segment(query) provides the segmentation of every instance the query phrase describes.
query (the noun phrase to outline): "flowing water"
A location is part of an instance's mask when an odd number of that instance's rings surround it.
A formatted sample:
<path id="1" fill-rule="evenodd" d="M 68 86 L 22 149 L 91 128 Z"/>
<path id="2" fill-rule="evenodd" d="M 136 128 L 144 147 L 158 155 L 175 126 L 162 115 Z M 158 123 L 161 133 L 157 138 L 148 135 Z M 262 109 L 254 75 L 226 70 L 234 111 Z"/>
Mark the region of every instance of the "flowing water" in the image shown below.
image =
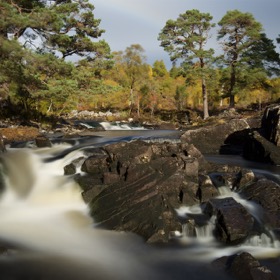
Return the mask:
<path id="1" fill-rule="evenodd" d="M 84 155 L 86 147 L 99 146 L 116 141 L 126 141 L 136 138 L 151 138 L 152 132 L 140 131 L 136 134 L 131 132 L 105 133 L 97 138 L 88 137 L 86 141 L 78 143 L 74 148 L 69 144 L 62 143 L 54 145 L 50 148 L 8 148 L 8 152 L 1 155 L 1 166 L 4 174 L 5 188 L 0 201 L 0 244 L 3 244 L 3 252 L 0 256 L 0 263 L 1 279 L 117 279 L 137 279 L 206 279 L 227 279 L 226 275 L 214 270 L 209 264 L 213 260 L 219 257 L 244 251 L 248 251 L 257 257 L 270 257 L 278 256 L 280 252 L 279 245 L 271 235 L 254 237 L 241 246 L 223 247 L 214 240 L 212 233 L 214 225 L 213 218 L 206 224 L 196 228 L 195 236 L 189 236 L 187 225 L 175 245 L 156 247 L 145 244 L 141 238 L 135 235 L 127 233 L 118 233 L 95 228 L 94 220 L 88 216 L 89 209 L 82 199 L 79 187 L 70 176 L 64 176 L 63 167 L 74 159 Z M 185 216 L 192 214 L 201 214 L 200 206 L 178 208 L 178 215 Z M 177 132 L 165 131 L 158 131 L 157 139 L 167 138 L 175 140 Z M 241 203 L 254 215 L 258 214 L 256 207 L 238 197 L 234 197 Z M 228 190 L 224 190 L 221 195 L 233 195 Z"/>

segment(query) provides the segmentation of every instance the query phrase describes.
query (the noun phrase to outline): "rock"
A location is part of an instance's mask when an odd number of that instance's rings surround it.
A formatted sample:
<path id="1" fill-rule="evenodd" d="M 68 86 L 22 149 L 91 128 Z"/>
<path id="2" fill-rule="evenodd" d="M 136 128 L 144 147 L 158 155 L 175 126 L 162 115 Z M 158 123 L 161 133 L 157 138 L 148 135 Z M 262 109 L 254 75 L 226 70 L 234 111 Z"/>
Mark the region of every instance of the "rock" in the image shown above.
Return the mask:
<path id="1" fill-rule="evenodd" d="M 244 198 L 248 200 L 256 203 L 262 207 L 263 211 L 263 215 L 261 219 L 265 226 L 271 229 L 280 228 L 280 186 L 276 183 L 270 180 L 266 179 L 261 179 L 256 182 L 252 184 L 245 186 L 241 189 L 240 193 Z"/>
<path id="2" fill-rule="evenodd" d="M 38 128 L 32 127 L 12 127 L 8 128 L 0 128 L 0 133 L 5 139 L 6 144 L 14 142 L 25 141 L 32 141 L 37 137 L 41 135 Z"/>
<path id="3" fill-rule="evenodd" d="M 199 186 L 197 195 L 201 203 L 207 202 L 210 199 L 216 197 L 220 194 L 219 193 L 217 189 L 213 184 L 211 178 L 207 175 L 200 175 L 199 178 Z"/>
<path id="4" fill-rule="evenodd" d="M 2 153 L 6 151 L 4 140 L 3 136 L 0 134 L 0 152 L 2 152 Z"/>
<path id="5" fill-rule="evenodd" d="M 44 136 L 38 136 L 37 138 L 36 136 L 35 142 L 37 147 L 39 148 L 48 147 L 52 147 L 52 143 L 51 143 L 50 139 Z"/>
<path id="6" fill-rule="evenodd" d="M 217 239 L 224 243 L 229 244 L 238 244 L 244 241 L 249 235 L 253 227 L 254 223 L 254 219 L 243 206 L 232 198 L 228 197 L 229 198 L 215 199 L 211 199 L 206 205 L 204 212 L 210 216 L 216 215 L 216 220 L 215 235 Z"/>
<path id="7" fill-rule="evenodd" d="M 233 279 L 244 280 L 277 280 L 277 277 L 266 267 L 261 265 L 257 259 L 256 259 L 250 254 L 246 252 L 244 252 L 240 254 L 233 257 L 229 266 L 228 270 L 230 274 L 235 278 Z"/>
<path id="8" fill-rule="evenodd" d="M 81 170 L 89 174 L 104 174 L 102 173 L 108 171 L 108 163 L 109 159 L 107 155 L 105 154 L 100 154 L 102 155 L 98 155 L 92 156 L 86 159 L 82 165 Z"/>
<path id="9" fill-rule="evenodd" d="M 80 168 L 82 164 L 85 160 L 85 158 L 84 157 L 80 157 L 74 160 L 69 164 L 64 167 L 64 175 L 72 175 L 76 173 L 78 167 L 79 168 Z"/>
<path id="10" fill-rule="evenodd" d="M 197 196 L 198 188 L 198 175 L 201 168 L 200 164 L 207 164 L 202 155 L 193 145 L 173 143 L 147 143 L 143 141 L 133 141 L 128 143 L 122 142 L 106 146 L 102 148 L 103 153 L 86 158 L 81 169 L 88 175 L 75 177 L 77 182 L 82 186 L 84 201 L 89 202 L 91 214 L 94 219 L 100 226 L 119 231 L 131 231 L 144 237 L 147 242 L 167 242 L 177 231 L 181 232 L 182 227 L 175 209 L 184 204 L 193 205 L 200 202 Z"/>
<path id="11" fill-rule="evenodd" d="M 199 151 L 204 154 L 219 153 L 229 135 L 233 134 L 234 132 L 239 131 L 246 130 L 250 128 L 246 120 L 240 119 L 231 119 L 228 123 L 218 124 L 214 126 L 205 127 L 189 130 L 184 133 L 181 137 L 181 141 L 194 144 Z"/>
<path id="12" fill-rule="evenodd" d="M 4 191 L 6 186 L 4 177 L 3 172 L 3 168 L 0 162 L 0 194 Z"/>
<path id="13" fill-rule="evenodd" d="M 262 119 L 262 126 L 261 124 L 262 131 L 262 135 L 269 141 L 277 146 L 280 146 L 280 105 L 278 104 L 272 104 L 274 105 L 267 106 L 265 109 Z"/>
<path id="14" fill-rule="evenodd" d="M 277 276 L 270 270 L 266 267 L 261 265 L 260 262 L 247 252 L 243 252 L 236 255 L 228 256 L 224 256 L 212 262 L 212 267 L 216 269 L 216 271 L 224 271 L 228 273 L 232 278 L 230 279 L 243 280 L 278 280 Z"/>
<path id="15" fill-rule="evenodd" d="M 266 137 L 261 136 L 259 132 L 255 131 L 250 134 L 249 135 L 244 147 L 243 157 L 247 159 L 255 161 L 271 163 L 276 165 L 280 165 L 280 147 L 277 146 L 265 138 Z"/>

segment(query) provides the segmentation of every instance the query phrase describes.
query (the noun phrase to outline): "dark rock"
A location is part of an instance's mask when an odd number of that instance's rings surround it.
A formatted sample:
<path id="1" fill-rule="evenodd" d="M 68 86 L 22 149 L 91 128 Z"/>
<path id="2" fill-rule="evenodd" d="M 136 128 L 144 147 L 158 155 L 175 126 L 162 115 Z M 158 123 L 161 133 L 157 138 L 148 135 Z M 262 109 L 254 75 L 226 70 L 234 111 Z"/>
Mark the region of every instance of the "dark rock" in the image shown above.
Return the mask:
<path id="1" fill-rule="evenodd" d="M 121 231 L 130 231 L 141 235 L 149 242 L 167 242 L 176 231 L 181 231 L 181 224 L 174 209 L 184 204 L 193 205 L 199 202 L 197 197 L 198 187 L 198 174 L 200 170 L 200 164 L 207 164 L 201 153 L 193 145 L 173 143 L 148 143 L 141 141 L 133 141 L 128 143 L 123 142 L 103 147 L 103 154 L 89 157 L 82 165 L 82 171 L 86 172 L 87 176 L 75 176 L 76 180 L 81 186 L 83 190 L 83 196 L 86 202 L 90 202 L 91 215 L 100 226 Z"/>
<path id="2" fill-rule="evenodd" d="M 42 136 L 38 136 L 37 138 L 36 136 L 35 142 L 37 147 L 40 148 L 47 147 L 51 147 L 52 145 L 51 140 L 46 137 Z"/>
<path id="3" fill-rule="evenodd" d="M 0 194 L 5 190 L 5 186 L 6 186 L 4 177 L 3 172 L 3 168 L 1 164 L 1 161 L 0 163 Z"/>
<path id="4" fill-rule="evenodd" d="M 85 159 L 84 157 L 79 157 L 81 158 L 78 158 L 73 161 L 69 164 L 64 167 L 64 175 L 72 175 L 76 173 L 77 169 L 77 168 L 81 167 L 81 166 Z"/>
<path id="5" fill-rule="evenodd" d="M 97 185 L 102 185 L 103 183 L 102 178 L 98 177 L 100 176 L 96 176 L 89 174 L 84 175 L 76 174 L 74 178 L 75 180 L 79 185 L 83 191 L 87 191 L 93 188 Z"/>
<path id="6" fill-rule="evenodd" d="M 0 134 L 0 152 L 5 152 L 6 150 L 3 136 Z"/>
<path id="7" fill-rule="evenodd" d="M 86 190 L 82 192 L 82 195 L 84 202 L 88 204 L 89 203 L 103 191 L 107 186 L 102 184 L 103 185 L 99 185 L 95 184 L 93 187 Z"/>
<path id="8" fill-rule="evenodd" d="M 216 199 L 211 199 L 206 205 L 204 212 L 210 216 L 216 215 L 216 221 L 215 234 L 218 239 L 224 243 L 231 244 L 237 244 L 243 242 L 249 235 L 252 229 L 254 224 L 254 220 L 252 216 L 248 212 L 241 204 L 236 202 L 233 198 L 229 197 L 228 198 Z"/>
<path id="9" fill-rule="evenodd" d="M 238 174 L 238 179 L 236 183 L 233 187 L 233 189 L 238 190 L 240 190 L 245 187 L 253 183 L 257 180 L 257 177 L 252 170 L 244 169 L 242 169 Z"/>
<path id="10" fill-rule="evenodd" d="M 261 179 L 256 182 L 252 184 L 245 186 L 241 189 L 240 193 L 244 198 L 248 200 L 256 203 L 261 206 L 263 210 L 263 214 L 262 221 L 266 226 L 273 229 L 280 227 L 280 186 L 276 183 L 270 180 L 266 179 Z"/>
<path id="11" fill-rule="evenodd" d="M 86 159 L 82 165 L 81 170 L 89 174 L 101 174 L 104 172 L 108 171 L 108 163 L 109 159 L 107 155 L 106 154 L 102 154 L 104 155 L 92 156 Z"/>
<path id="12" fill-rule="evenodd" d="M 197 194 L 200 201 L 200 203 L 202 203 L 206 202 L 210 199 L 218 196 L 219 194 L 219 193 L 216 187 L 214 186 L 210 177 L 206 175 L 200 175 L 199 178 L 199 185 L 198 192 Z"/>
<path id="13" fill-rule="evenodd" d="M 278 147 L 274 144 L 262 136 L 261 136 L 259 132 L 255 131 L 249 135 L 244 147 L 244 151 L 243 154 L 244 158 L 255 161 L 271 163 L 276 165 L 280 165 L 280 147 Z"/>
<path id="14" fill-rule="evenodd" d="M 262 126 L 261 124 L 262 131 L 262 135 L 269 141 L 277 146 L 280 146 L 280 106 L 279 104 L 275 104 L 273 105 L 267 106 L 264 112 L 262 119 Z"/>
<path id="15" fill-rule="evenodd" d="M 261 265 L 259 261 L 256 259 L 250 254 L 246 252 L 241 253 L 241 254 L 234 256 L 230 263 L 228 270 L 230 274 L 235 278 L 233 279 L 244 280 L 277 280 L 277 277 L 266 267 Z"/>
<path id="16" fill-rule="evenodd" d="M 182 141 L 189 143 L 193 143 L 199 151 L 204 154 L 219 153 L 221 148 L 224 144 L 225 140 L 232 134 L 237 131 L 246 130 L 250 128 L 246 120 L 240 119 L 232 119 L 227 123 L 219 124 L 212 126 L 194 129 L 186 131 L 181 137 Z"/>

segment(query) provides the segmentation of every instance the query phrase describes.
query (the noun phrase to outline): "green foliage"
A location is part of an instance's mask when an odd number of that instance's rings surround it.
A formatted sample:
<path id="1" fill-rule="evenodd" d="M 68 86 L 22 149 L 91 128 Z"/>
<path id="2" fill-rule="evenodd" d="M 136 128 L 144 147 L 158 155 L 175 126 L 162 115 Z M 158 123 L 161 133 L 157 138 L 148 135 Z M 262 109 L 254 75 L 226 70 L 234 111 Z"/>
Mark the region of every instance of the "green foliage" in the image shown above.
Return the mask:
<path id="1" fill-rule="evenodd" d="M 260 40 L 257 40 L 246 52 L 242 54 L 242 60 L 244 60 L 248 65 L 251 69 L 257 68 L 262 69 L 265 71 L 268 76 L 279 75 L 280 73 L 280 57 L 278 53 L 275 51 L 276 47 L 273 42 L 273 40 L 266 38 L 266 34 L 262 33 L 260 36 Z"/>
<path id="2" fill-rule="evenodd" d="M 168 72 L 165 65 L 163 60 L 157 61 L 159 60 L 156 60 L 153 65 L 152 72 L 153 70 L 153 77 L 163 77 L 168 75 Z"/>
<path id="3" fill-rule="evenodd" d="M 222 98 L 229 97 L 233 105 L 235 96 L 240 105 L 248 105 L 250 101 L 259 102 L 278 99 L 280 95 L 280 83 L 277 77 L 280 73 L 280 59 L 272 40 L 268 39 L 261 29 L 260 23 L 256 22 L 252 15 L 235 10 L 227 13 L 219 23 L 218 39 L 223 42 L 224 54 L 219 58 L 215 58 L 213 50 L 206 47 L 209 35 L 214 26 L 211 15 L 194 10 L 187 11 L 174 20 L 168 20 L 159 34 L 158 39 L 165 51 L 169 53 L 173 65 L 169 72 L 162 60 L 155 61 L 151 67 L 146 62 L 145 51 L 141 45 L 134 44 L 121 51 L 111 54 L 109 45 L 100 38 L 105 31 L 99 28 L 100 20 L 93 17 L 94 6 L 87 0 L 59 0 L 55 1 L 35 0 L 0 0 L 0 100 L 6 102 L 14 115 L 32 117 L 39 115 L 34 112 L 58 115 L 73 109 L 115 110 L 127 110 L 127 116 L 139 116 L 144 112 L 153 116 L 157 110 L 180 110 L 189 107 L 203 109 L 204 118 L 208 117 L 208 103 L 213 108 L 220 106 Z M 74 54 L 78 61 L 74 64 L 67 59 Z M 279 44 L 280 38 L 276 38 Z"/>
<path id="4" fill-rule="evenodd" d="M 261 34 L 262 28 L 261 24 L 255 20 L 252 14 L 248 13 L 243 13 L 237 10 L 228 11 L 225 16 L 221 19 L 219 23 L 220 29 L 218 32 L 218 39 L 223 40 L 224 56 L 224 61 L 226 66 L 230 67 L 230 73 L 228 93 L 227 94 L 230 98 L 230 106 L 234 108 L 235 102 L 234 98 L 236 91 L 236 86 L 238 79 L 238 73 L 243 66 L 244 62 L 248 60 L 248 56 L 244 55 L 261 39 Z"/>
<path id="5" fill-rule="evenodd" d="M 202 93 L 204 102 L 203 106 L 204 110 L 204 118 L 209 117 L 206 85 L 207 73 L 207 67 L 213 58 L 214 50 L 212 49 L 206 49 L 205 46 L 209 37 L 210 29 L 216 25 L 211 23 L 212 17 L 209 13 L 201 13 L 197 10 L 187 10 L 184 14 L 180 14 L 177 20 L 168 20 L 165 26 L 160 33 L 158 38 L 161 42 L 161 46 L 168 52 L 172 61 L 182 60 L 182 64 L 186 71 L 196 73 L 201 79 Z M 195 66 L 199 64 L 199 68 Z"/>

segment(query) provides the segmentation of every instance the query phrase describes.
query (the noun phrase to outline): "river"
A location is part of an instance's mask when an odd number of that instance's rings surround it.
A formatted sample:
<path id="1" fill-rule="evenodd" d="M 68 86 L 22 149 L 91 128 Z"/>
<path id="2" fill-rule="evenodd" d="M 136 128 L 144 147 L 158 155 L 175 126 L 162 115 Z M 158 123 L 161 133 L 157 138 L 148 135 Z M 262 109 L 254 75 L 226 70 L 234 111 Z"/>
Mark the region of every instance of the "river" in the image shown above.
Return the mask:
<path id="1" fill-rule="evenodd" d="M 180 279 L 231 279 L 224 273 L 214 270 L 210 263 L 217 258 L 244 251 L 249 252 L 256 257 L 262 259 L 280 257 L 280 246 L 279 242 L 266 236 L 259 238 L 253 238 L 240 246 L 225 247 L 220 245 L 213 239 L 211 222 L 202 228 L 197 228 L 197 238 L 188 237 L 187 227 L 177 241 L 169 245 L 161 246 L 154 246 L 146 244 L 140 237 L 129 233 L 108 231 L 96 228 L 94 221 L 88 216 L 89 209 L 82 199 L 80 189 L 71 176 L 65 176 L 63 167 L 75 159 L 85 154 L 89 148 L 108 144 L 120 141 L 129 141 L 137 138 L 158 141 L 165 139 L 169 141 L 177 141 L 181 132 L 175 131 L 131 130 L 115 130 L 87 133 L 81 138 L 73 139 L 67 143 L 56 140 L 51 148 L 36 148 L 30 143 L 26 143 L 26 147 L 17 148 L 13 147 L 7 147 L 8 152 L 1 155 L 1 166 L 4 172 L 5 189 L 2 195 L 0 203 L 0 236 L 3 246 L 3 252 L 0 256 L 0 263 L 1 279 L 109 279 L 128 279 L 150 279 L 155 280 Z M 190 213 L 200 213 L 199 206 L 178 208 L 178 215 L 186 215 Z M 235 197 L 255 214 L 255 209 L 239 198 Z M 267 172 L 272 176 L 279 176 L 272 170 Z M 226 188 L 221 196 L 228 195 Z"/>

